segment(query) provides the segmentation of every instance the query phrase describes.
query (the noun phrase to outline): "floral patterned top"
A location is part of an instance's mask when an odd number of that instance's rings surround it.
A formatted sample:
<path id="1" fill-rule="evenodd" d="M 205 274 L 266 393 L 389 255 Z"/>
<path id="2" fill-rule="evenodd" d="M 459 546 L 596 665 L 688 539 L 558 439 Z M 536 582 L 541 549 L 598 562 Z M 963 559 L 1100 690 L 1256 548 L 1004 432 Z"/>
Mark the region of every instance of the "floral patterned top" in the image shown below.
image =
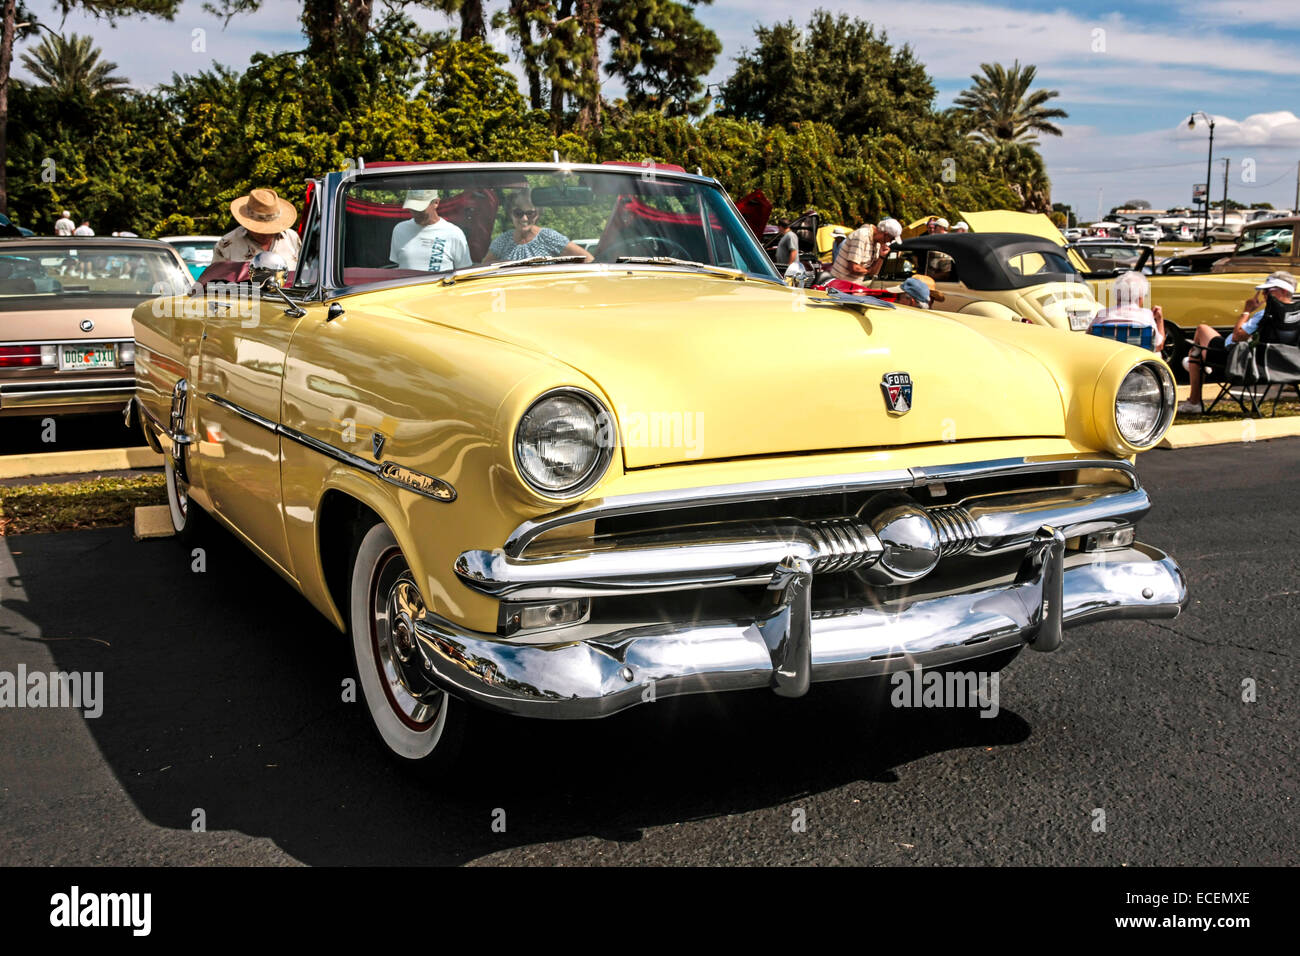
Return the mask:
<path id="1" fill-rule="evenodd" d="M 513 238 L 513 232 L 508 231 L 497 236 L 492 242 L 488 252 L 498 260 L 518 260 L 535 256 L 556 256 L 561 254 L 570 241 L 567 237 L 552 229 L 542 228 L 537 235 L 527 243 L 516 244 Z"/>

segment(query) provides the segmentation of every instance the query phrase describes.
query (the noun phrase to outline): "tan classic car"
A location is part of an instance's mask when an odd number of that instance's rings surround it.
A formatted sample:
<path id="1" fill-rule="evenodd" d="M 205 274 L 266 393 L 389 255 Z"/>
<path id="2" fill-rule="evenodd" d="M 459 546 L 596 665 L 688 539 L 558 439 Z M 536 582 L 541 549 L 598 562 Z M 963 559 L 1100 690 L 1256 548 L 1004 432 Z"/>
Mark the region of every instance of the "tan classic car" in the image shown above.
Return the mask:
<path id="1" fill-rule="evenodd" d="M 162 293 L 182 292 L 190 282 L 182 261 L 169 245 L 147 240 L 62 238 L 0 240 L 0 417 L 121 411 L 134 395 L 132 313 L 136 306 Z"/>
<path id="2" fill-rule="evenodd" d="M 996 671 L 1025 647 L 1054 650 L 1069 626 L 1119 617 L 1174 617 L 1188 597 L 1175 560 L 1133 538 L 1150 504 L 1132 457 L 1159 442 L 1174 415 L 1174 383 L 1151 354 L 1103 339 L 974 316 L 938 314 L 786 287 L 717 181 L 671 168 L 545 164 L 436 164 L 334 172 L 312 183 L 297 274 L 267 256 L 243 273 L 211 267 L 197 296 L 155 301 L 136 309 L 137 405 L 149 441 L 164 453 L 174 526 L 188 536 L 205 514 L 231 530 L 349 637 L 366 710 L 386 747 L 405 763 L 437 767 L 454 754 L 474 706 L 551 719 L 597 717 L 667 696 L 760 687 L 799 696 L 813 683 L 949 664 Z M 573 252 L 572 236 L 598 238 Z"/>

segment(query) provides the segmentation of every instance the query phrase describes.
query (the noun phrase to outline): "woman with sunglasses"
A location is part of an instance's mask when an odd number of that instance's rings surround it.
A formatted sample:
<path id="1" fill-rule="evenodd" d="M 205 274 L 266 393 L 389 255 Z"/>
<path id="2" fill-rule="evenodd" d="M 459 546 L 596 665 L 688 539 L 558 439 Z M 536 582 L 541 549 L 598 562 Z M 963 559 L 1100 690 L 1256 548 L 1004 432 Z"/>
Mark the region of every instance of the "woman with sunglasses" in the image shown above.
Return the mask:
<path id="1" fill-rule="evenodd" d="M 484 264 L 504 260 L 517 260 L 538 256 L 580 256 L 587 261 L 594 259 L 590 253 L 557 231 L 539 226 L 540 210 L 531 201 L 527 194 L 519 194 L 512 199 L 509 206 L 512 231 L 504 232 L 494 239 L 484 260 Z"/>

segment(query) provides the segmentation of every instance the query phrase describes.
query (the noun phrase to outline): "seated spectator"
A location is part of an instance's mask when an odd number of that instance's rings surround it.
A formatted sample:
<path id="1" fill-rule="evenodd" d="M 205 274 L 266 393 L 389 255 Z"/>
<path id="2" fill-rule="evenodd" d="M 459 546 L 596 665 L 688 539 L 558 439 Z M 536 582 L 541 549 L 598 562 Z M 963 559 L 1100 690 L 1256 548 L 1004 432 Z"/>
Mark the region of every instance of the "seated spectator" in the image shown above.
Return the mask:
<path id="1" fill-rule="evenodd" d="M 941 217 L 931 216 L 926 225 L 926 234 L 946 234 L 949 230 L 949 224 L 947 220 Z"/>
<path id="2" fill-rule="evenodd" d="M 1280 271 L 1271 274 L 1264 283 L 1256 288 L 1256 294 L 1248 299 L 1233 331 L 1225 338 L 1211 326 L 1202 324 L 1196 330 L 1188 356 L 1183 363 L 1188 370 L 1190 386 L 1189 399 L 1178 406 L 1178 414 L 1200 414 L 1204 412 L 1202 392 L 1206 367 L 1221 370 L 1226 368 L 1228 350 L 1259 332 L 1260 341 L 1295 345 L 1300 339 L 1300 303 L 1295 302 L 1296 278 L 1288 272 Z"/>
<path id="3" fill-rule="evenodd" d="M 472 261 L 467 240 L 463 231 L 456 225 L 438 215 L 440 198 L 437 190 L 406 190 L 403 207 L 410 211 L 411 218 L 397 224 L 391 234 L 389 259 L 401 269 L 441 272 L 470 266 Z"/>
<path id="4" fill-rule="evenodd" d="M 1104 307 L 1097 312 L 1089 326 L 1090 331 L 1095 326 L 1119 325 L 1152 328 L 1152 349 L 1158 352 L 1163 346 L 1165 335 L 1162 310 L 1158 305 L 1148 309 L 1145 304 L 1150 298 L 1150 285 L 1145 276 L 1135 271 L 1121 273 L 1115 281 L 1113 292 L 1115 303 L 1113 307 Z"/>
<path id="5" fill-rule="evenodd" d="M 950 229 L 954 233 L 968 233 L 970 229 L 969 225 L 964 221 L 959 221 Z"/>
<path id="6" fill-rule="evenodd" d="M 509 205 L 512 230 L 500 234 L 492 241 L 483 263 L 507 260 L 512 261 L 538 256 L 578 256 L 590 262 L 593 258 L 590 252 L 555 230 L 539 226 L 542 210 L 534 205 L 526 192 L 514 195 Z"/>

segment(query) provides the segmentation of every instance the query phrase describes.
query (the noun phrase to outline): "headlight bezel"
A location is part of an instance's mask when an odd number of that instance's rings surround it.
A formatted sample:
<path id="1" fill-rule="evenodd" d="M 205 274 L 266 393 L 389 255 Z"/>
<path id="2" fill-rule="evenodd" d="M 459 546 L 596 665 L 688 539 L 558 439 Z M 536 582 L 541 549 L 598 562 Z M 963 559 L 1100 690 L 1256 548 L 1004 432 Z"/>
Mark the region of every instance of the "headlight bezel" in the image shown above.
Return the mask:
<path id="1" fill-rule="evenodd" d="M 608 472 L 618 440 L 614 417 L 602 400 L 588 390 L 574 386 L 562 386 L 539 393 L 517 418 L 511 437 L 511 456 L 515 470 L 520 479 L 531 492 L 549 500 L 569 500 L 584 494 L 601 481 Z M 596 453 L 591 466 L 577 482 L 559 489 L 547 487 L 536 480 L 526 467 L 520 454 L 520 430 L 526 418 L 543 403 L 559 397 L 576 398 L 591 411 L 597 434 Z M 599 439 L 603 426 L 612 430 L 614 440 L 603 442 Z"/>
<path id="2" fill-rule="evenodd" d="M 1145 360 L 1133 364 L 1123 375 L 1116 386 L 1111 401 L 1111 420 L 1115 434 L 1127 449 L 1138 451 L 1147 450 L 1155 446 L 1163 437 L 1172 423 L 1177 407 L 1176 386 L 1171 372 L 1163 362 L 1155 360 Z M 1160 393 L 1160 409 L 1154 424 L 1138 441 L 1125 433 L 1120 423 L 1119 414 L 1120 403 L 1119 398 L 1125 384 L 1135 374 L 1148 374 L 1153 377 Z"/>

